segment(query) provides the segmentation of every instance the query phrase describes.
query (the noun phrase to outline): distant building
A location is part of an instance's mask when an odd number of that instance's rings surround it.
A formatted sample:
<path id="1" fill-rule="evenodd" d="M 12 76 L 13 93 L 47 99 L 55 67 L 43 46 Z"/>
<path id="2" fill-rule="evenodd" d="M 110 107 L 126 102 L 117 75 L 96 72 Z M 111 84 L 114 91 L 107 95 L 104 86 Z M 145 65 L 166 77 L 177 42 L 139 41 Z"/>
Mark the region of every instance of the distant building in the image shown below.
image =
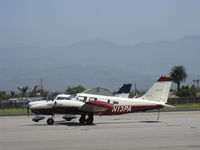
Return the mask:
<path id="1" fill-rule="evenodd" d="M 200 92 L 197 92 L 197 97 L 200 97 Z"/>

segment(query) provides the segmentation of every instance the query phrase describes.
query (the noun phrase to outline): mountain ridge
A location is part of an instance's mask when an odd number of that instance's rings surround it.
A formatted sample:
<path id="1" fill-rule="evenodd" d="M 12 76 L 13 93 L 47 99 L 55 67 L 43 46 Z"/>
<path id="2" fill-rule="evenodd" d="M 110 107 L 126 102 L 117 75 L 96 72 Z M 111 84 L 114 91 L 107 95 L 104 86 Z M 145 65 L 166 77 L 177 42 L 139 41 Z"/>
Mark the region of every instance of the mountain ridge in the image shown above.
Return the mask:
<path id="1" fill-rule="evenodd" d="M 167 76 L 172 66 L 179 65 L 184 65 L 190 77 L 194 75 L 200 78 L 200 70 L 197 69 L 200 63 L 200 36 L 189 36 L 173 41 L 161 41 L 150 43 L 142 43 L 134 45 L 118 45 L 112 42 L 102 39 L 87 40 L 69 45 L 64 47 L 57 47 L 48 48 L 32 47 L 10 48 L 0 48 L 0 52 L 4 55 L 0 55 L 0 68 L 1 72 L 0 77 L 1 89 L 10 89 L 24 84 L 31 85 L 36 84 L 35 82 L 41 78 L 46 79 L 47 88 L 63 89 L 65 87 L 75 84 L 82 83 L 89 87 L 96 87 L 96 85 L 109 88 L 113 88 L 126 81 L 129 82 L 135 82 L 135 80 L 149 80 L 149 83 L 141 83 L 141 88 L 149 85 L 154 81 L 151 77 L 157 77 L 164 74 Z"/>

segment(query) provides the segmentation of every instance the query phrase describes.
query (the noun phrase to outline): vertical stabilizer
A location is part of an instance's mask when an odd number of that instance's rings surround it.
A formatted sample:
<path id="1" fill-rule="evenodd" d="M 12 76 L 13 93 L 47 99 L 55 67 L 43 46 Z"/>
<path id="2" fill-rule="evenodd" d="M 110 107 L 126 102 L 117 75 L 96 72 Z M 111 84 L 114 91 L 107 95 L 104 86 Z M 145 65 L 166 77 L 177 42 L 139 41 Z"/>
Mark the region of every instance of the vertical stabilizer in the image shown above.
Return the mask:
<path id="1" fill-rule="evenodd" d="M 166 103 L 168 98 L 169 93 L 171 86 L 172 78 L 170 77 L 166 77 L 162 76 L 156 81 L 158 82 L 154 83 L 152 87 L 141 97 L 139 98 L 144 99 L 154 101 Z"/>
<path id="2" fill-rule="evenodd" d="M 130 91 L 132 86 L 132 84 L 124 84 L 114 96 L 119 97 L 128 98 L 129 96 Z"/>

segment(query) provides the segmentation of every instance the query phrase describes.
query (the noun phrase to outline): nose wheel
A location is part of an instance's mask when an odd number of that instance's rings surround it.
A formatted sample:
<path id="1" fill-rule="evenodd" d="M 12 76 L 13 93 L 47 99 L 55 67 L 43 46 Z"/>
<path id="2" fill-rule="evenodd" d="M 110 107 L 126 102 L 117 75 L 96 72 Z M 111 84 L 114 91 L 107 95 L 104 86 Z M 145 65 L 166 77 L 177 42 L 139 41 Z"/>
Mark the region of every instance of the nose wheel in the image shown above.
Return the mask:
<path id="1" fill-rule="evenodd" d="M 49 118 L 47 121 L 48 126 L 49 125 L 53 125 L 54 123 L 54 119 L 53 118 Z"/>

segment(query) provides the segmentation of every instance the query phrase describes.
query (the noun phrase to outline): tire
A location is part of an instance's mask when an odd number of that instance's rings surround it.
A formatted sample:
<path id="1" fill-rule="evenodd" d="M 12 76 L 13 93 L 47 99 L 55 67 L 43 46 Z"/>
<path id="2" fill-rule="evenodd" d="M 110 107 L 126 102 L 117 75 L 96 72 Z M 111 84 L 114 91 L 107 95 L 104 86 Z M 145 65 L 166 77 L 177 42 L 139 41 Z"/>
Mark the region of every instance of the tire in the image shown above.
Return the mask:
<path id="1" fill-rule="evenodd" d="M 54 119 L 50 118 L 47 120 L 47 124 L 49 125 L 53 125 L 54 123 Z"/>
<path id="2" fill-rule="evenodd" d="M 85 124 L 86 121 L 85 116 L 81 116 L 79 120 L 80 124 Z"/>
<path id="3" fill-rule="evenodd" d="M 89 117 L 88 119 L 87 117 L 86 123 L 89 124 L 93 124 L 93 119 L 94 121 L 93 117 Z"/>

